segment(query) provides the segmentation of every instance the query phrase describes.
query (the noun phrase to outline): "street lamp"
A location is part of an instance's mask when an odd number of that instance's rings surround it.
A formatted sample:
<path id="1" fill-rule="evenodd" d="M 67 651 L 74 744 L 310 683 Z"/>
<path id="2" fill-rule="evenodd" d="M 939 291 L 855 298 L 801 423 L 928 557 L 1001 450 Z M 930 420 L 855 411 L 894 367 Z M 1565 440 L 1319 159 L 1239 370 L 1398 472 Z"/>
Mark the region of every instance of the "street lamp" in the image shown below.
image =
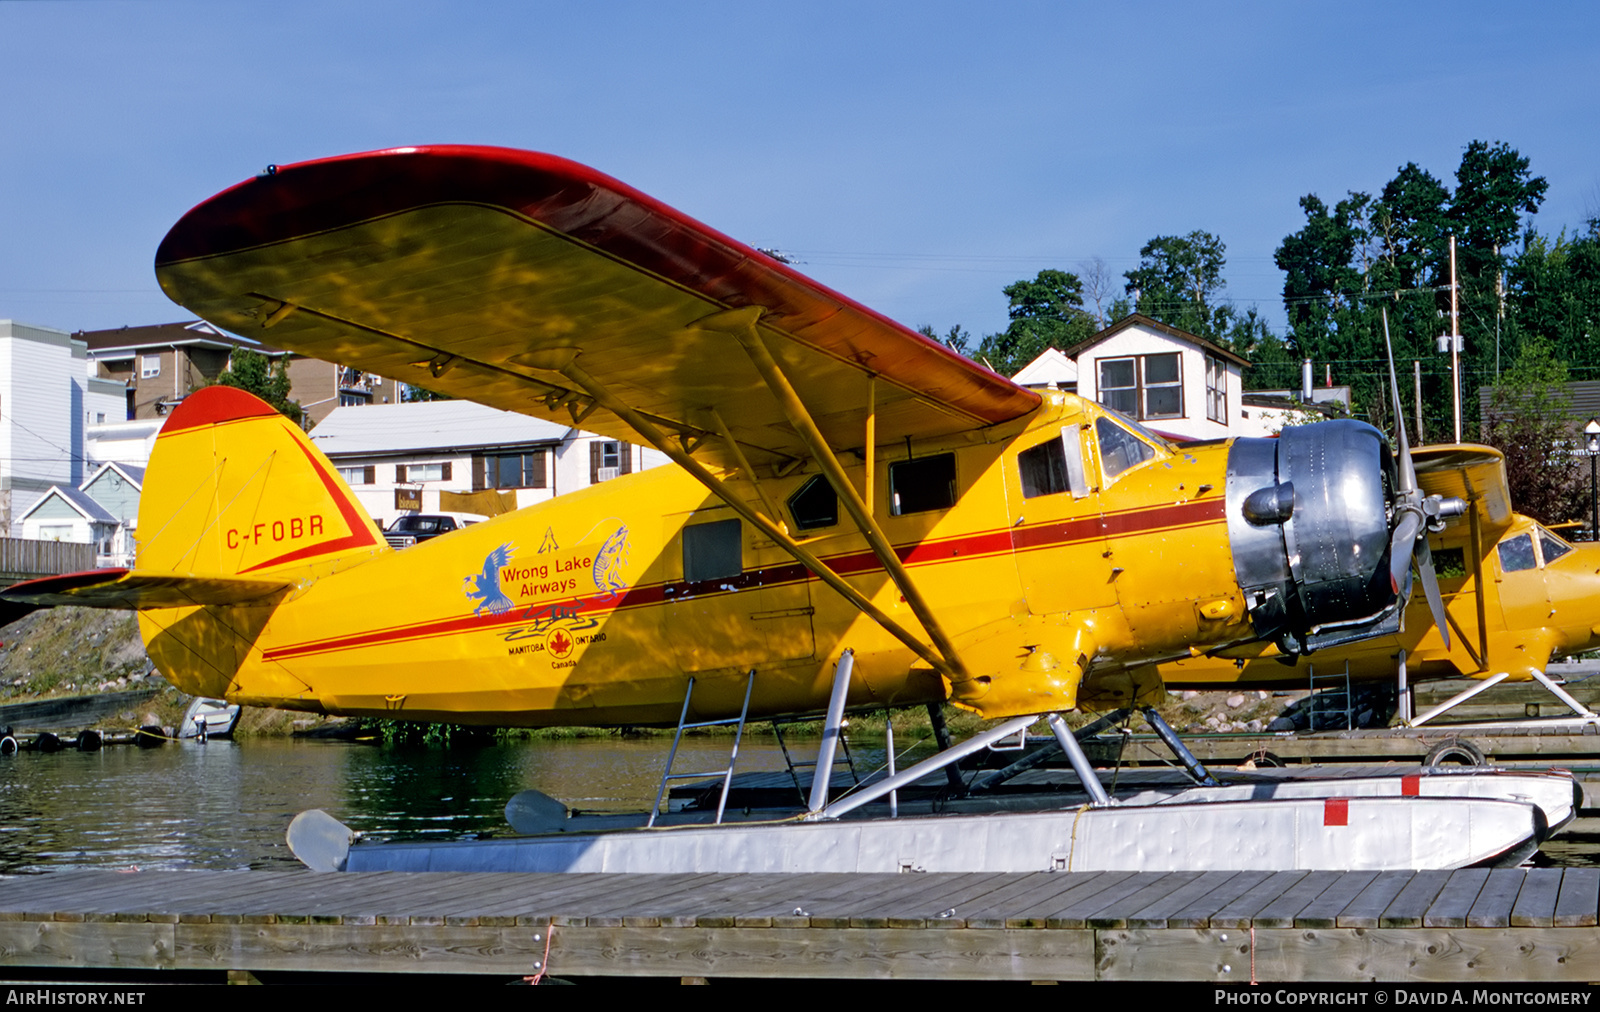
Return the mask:
<path id="1" fill-rule="evenodd" d="M 1597 467 L 1600 467 L 1600 419 L 1591 417 L 1584 429 L 1587 439 L 1587 452 L 1591 461 L 1591 524 L 1590 541 L 1600 540 L 1600 482 L 1597 482 Z"/>

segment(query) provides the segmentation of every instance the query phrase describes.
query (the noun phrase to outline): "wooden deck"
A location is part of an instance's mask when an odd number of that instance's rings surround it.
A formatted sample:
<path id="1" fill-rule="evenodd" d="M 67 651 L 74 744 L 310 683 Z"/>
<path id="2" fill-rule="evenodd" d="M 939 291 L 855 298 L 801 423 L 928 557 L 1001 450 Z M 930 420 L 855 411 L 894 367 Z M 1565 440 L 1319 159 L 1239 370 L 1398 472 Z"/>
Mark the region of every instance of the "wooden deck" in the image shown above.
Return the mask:
<path id="1" fill-rule="evenodd" d="M 315 874 L 307 872 L 80 872 L 0 879 L 0 966 L 45 968 L 64 976 L 91 968 L 532 975 L 546 962 L 554 976 L 1005 979 L 1010 980 L 1382 981 L 1592 981 L 1600 972 L 1600 869 L 1506 869 L 1445 872 L 1249 872 L 834 875 L 719 875 Z"/>

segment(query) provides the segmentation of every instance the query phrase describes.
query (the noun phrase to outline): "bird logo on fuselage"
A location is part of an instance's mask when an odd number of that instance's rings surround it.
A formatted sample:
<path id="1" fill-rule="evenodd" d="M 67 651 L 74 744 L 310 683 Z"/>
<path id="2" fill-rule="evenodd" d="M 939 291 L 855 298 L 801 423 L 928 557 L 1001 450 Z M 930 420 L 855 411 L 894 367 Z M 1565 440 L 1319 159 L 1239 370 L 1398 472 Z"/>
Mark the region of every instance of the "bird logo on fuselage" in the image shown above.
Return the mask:
<path id="1" fill-rule="evenodd" d="M 515 603 L 501 590 L 499 572 L 500 568 L 509 565 L 515 546 L 505 543 L 486 555 L 481 573 L 468 575 L 464 580 L 466 597 L 479 601 L 473 615 L 480 615 L 486 610 L 492 615 L 502 614 L 512 609 Z"/>

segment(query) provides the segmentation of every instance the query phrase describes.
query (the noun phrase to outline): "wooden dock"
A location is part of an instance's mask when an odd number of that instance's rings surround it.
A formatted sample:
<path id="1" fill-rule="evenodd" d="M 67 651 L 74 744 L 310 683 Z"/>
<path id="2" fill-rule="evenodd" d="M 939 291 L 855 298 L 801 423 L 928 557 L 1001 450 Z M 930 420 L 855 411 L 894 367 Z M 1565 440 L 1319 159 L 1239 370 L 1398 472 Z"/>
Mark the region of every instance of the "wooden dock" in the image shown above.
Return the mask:
<path id="1" fill-rule="evenodd" d="M 43 968 L 60 980 L 95 969 L 480 974 L 513 979 L 545 971 L 561 978 L 634 977 L 1066 980 L 1313 981 L 1593 981 L 1600 971 L 1600 869 L 1480 869 L 1449 872 L 1258 872 L 813 875 L 570 875 L 257 872 L 76 872 L 0 879 L 0 967 Z"/>

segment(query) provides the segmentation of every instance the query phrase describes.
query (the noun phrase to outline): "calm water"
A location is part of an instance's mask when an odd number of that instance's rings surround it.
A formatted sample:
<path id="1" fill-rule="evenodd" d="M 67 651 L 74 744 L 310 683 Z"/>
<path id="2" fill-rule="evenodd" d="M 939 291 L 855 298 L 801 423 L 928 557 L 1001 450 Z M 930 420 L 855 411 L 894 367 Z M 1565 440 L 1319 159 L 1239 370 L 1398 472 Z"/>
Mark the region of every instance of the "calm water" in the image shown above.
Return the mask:
<path id="1" fill-rule="evenodd" d="M 150 751 L 122 745 L 95 752 L 25 753 L 0 760 L 0 873 L 33 873 L 70 868 L 213 869 L 299 869 L 283 840 L 290 819 L 305 808 L 322 808 L 371 839 L 465 838 L 480 833 L 506 833 L 502 810 L 510 796 L 530 786 L 585 810 L 645 810 L 653 800 L 671 739 L 622 740 L 607 738 L 551 741 L 470 749 L 397 749 L 340 743 L 267 740 L 178 744 Z M 1600 840 L 1569 833 L 1545 846 L 1551 861 L 1564 865 L 1600 865 Z M 686 740 L 677 771 L 712 770 L 726 763 L 728 739 Z M 782 755 L 774 741 L 748 738 L 741 747 L 740 771 L 784 770 Z M 856 760 L 869 764 L 882 761 L 882 753 L 857 745 Z"/>
<path id="2" fill-rule="evenodd" d="M 485 832 L 506 832 L 503 805 L 517 791 L 534 787 L 576 808 L 595 810 L 646 810 L 653 800 L 671 739 L 584 739 L 458 749 L 399 749 L 341 743 L 268 740 L 177 744 L 150 750 L 118 745 L 97 752 L 23 753 L 0 761 L 0 873 L 35 872 L 72 867 L 208 868 L 223 869 L 299 867 L 283 841 L 288 822 L 301 810 L 321 807 L 371 839 L 459 838 Z M 726 765 L 728 742 L 686 740 L 677 771 L 706 770 Z M 740 749 L 740 771 L 785 769 L 776 742 L 746 740 Z"/>

